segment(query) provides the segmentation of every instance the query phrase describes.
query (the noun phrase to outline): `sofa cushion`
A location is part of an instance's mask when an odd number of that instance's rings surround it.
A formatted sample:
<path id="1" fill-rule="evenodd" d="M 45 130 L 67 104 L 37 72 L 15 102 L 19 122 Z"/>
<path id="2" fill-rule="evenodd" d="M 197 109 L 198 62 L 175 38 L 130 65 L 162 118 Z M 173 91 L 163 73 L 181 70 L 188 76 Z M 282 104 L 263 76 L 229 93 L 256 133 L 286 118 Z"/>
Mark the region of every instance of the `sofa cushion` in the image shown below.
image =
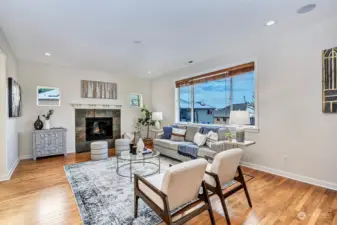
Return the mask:
<path id="1" fill-rule="evenodd" d="M 219 128 L 218 133 L 218 140 L 220 141 L 227 140 L 226 135 L 227 132 L 230 132 L 230 129 L 226 127 L 222 128 Z"/>
<path id="2" fill-rule="evenodd" d="M 214 158 L 214 157 L 217 153 L 217 152 L 210 149 L 206 147 L 200 147 L 198 151 L 198 157 L 204 158 L 204 156 L 209 156 L 213 158 Z"/>
<path id="3" fill-rule="evenodd" d="M 162 138 L 165 139 L 171 139 L 172 131 L 173 128 L 170 126 L 164 126 L 163 129 L 163 133 Z"/>
<path id="4" fill-rule="evenodd" d="M 159 145 L 159 146 L 167 148 L 171 148 L 170 144 L 174 141 L 163 139 L 155 139 L 154 142 L 155 145 Z"/>
<path id="5" fill-rule="evenodd" d="M 199 132 L 200 128 L 201 127 L 191 126 L 187 126 L 186 130 L 185 141 L 192 142 L 194 141 L 194 138 L 195 134 Z"/>
<path id="6" fill-rule="evenodd" d="M 179 151 L 178 150 L 178 146 L 181 145 L 193 145 L 193 142 L 176 142 L 172 141 L 170 145 L 170 149 L 175 150 Z"/>
<path id="7" fill-rule="evenodd" d="M 189 144 L 193 145 L 193 143 L 191 142 L 180 142 L 180 141 L 178 142 L 169 140 L 161 139 L 155 139 L 154 141 L 154 145 L 156 145 L 169 149 L 177 151 L 178 150 L 178 146 L 182 144 Z"/>
<path id="8" fill-rule="evenodd" d="M 185 139 L 186 129 L 182 129 L 176 128 L 173 127 L 172 133 L 171 140 L 176 141 L 184 141 Z"/>
<path id="9" fill-rule="evenodd" d="M 202 134 L 207 134 L 211 131 L 215 133 L 217 133 L 220 127 L 214 127 L 216 126 L 212 127 L 207 126 L 209 127 L 203 127 L 205 126 L 201 127 L 199 132 Z"/>
<path id="10" fill-rule="evenodd" d="M 186 129 L 186 127 L 188 126 L 179 124 L 175 124 L 171 126 L 174 128 L 185 129 Z"/>

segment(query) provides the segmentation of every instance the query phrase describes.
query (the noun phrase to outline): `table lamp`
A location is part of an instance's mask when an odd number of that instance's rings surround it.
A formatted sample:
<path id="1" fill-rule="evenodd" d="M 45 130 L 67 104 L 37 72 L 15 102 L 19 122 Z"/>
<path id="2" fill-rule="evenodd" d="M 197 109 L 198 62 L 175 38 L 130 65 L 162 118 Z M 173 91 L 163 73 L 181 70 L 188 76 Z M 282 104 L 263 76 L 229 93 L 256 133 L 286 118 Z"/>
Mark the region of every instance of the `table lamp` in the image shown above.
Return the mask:
<path id="1" fill-rule="evenodd" d="M 162 112 L 153 112 L 152 115 L 152 120 L 155 121 L 156 121 L 155 124 L 156 129 L 158 129 L 159 131 L 160 127 L 160 123 L 159 121 L 163 120 L 163 116 Z"/>
<path id="2" fill-rule="evenodd" d="M 236 128 L 236 141 L 239 142 L 244 142 L 245 140 L 245 132 L 243 124 L 244 125 L 249 125 L 250 123 L 250 115 L 248 111 L 231 111 L 230 114 L 229 124 L 237 125 Z"/>

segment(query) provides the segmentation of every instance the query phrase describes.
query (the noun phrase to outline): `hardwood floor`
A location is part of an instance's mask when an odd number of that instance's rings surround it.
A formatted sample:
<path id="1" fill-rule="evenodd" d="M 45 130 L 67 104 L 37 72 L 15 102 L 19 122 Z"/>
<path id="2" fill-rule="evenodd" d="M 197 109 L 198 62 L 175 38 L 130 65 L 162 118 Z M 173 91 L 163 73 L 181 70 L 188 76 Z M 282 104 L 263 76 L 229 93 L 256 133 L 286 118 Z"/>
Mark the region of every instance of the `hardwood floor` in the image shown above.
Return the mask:
<path id="1" fill-rule="evenodd" d="M 66 157 L 60 156 L 41 159 L 36 161 L 30 160 L 24 160 L 20 162 L 10 181 L 0 183 L 0 224 L 8 225 L 35 224 L 81 224 L 81 220 L 73 194 L 64 172 L 63 166 L 90 160 L 90 153 L 70 154 Z M 264 224 L 284 224 L 288 225 L 303 224 L 330 224 L 337 225 L 337 192 L 320 187 L 314 186 L 247 168 L 243 168 L 244 172 L 256 177 L 248 182 L 248 187 L 253 205 L 252 210 L 248 205 L 243 190 L 234 195 L 226 200 L 232 224 L 243 224 L 247 225 Z M 211 199 L 217 225 L 225 225 L 221 204 L 216 196 L 212 196 Z M 206 212 L 187 223 L 189 225 L 206 225 L 211 223 Z M 108 155 L 113 155 L 114 151 L 110 151 Z"/>

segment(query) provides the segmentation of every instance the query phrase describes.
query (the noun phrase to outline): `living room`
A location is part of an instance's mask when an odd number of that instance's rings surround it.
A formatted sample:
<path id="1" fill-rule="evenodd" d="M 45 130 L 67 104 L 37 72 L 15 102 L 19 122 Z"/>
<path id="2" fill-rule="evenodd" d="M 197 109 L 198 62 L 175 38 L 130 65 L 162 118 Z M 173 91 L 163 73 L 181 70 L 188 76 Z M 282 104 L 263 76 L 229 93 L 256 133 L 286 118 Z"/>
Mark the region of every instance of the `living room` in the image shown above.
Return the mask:
<path id="1" fill-rule="evenodd" d="M 143 181 L 134 174 L 149 172 L 146 180 L 170 172 L 181 165 L 206 158 L 209 165 L 214 165 L 216 157 L 238 148 L 244 150 L 235 168 L 239 176 L 242 167 L 242 178 L 232 177 L 228 190 L 243 187 L 224 200 L 214 194 L 207 197 L 199 196 L 208 208 L 187 222 L 180 220 L 183 224 L 223 224 L 337 224 L 337 167 L 335 161 L 337 157 L 334 120 L 336 109 L 333 103 L 336 76 L 337 18 L 335 13 L 337 4 L 334 0 L 318 1 L 268 1 L 264 0 L 227 2 L 175 1 L 156 2 L 151 0 L 140 3 L 133 0 L 99 3 L 75 0 L 70 3 L 66 1 L 0 2 L 0 127 L 2 135 L 0 141 L 0 224 L 180 224 L 170 220 L 169 210 L 158 213 L 146 200 L 141 189 L 134 188 L 134 184 Z M 168 141 L 159 140 L 167 126 L 179 140 L 179 131 L 185 129 L 182 141 L 194 142 L 196 133 L 206 140 L 207 134 L 199 130 L 216 128 L 220 142 L 220 130 L 226 128 L 220 148 L 210 153 L 206 143 L 195 151 L 176 144 L 174 156 L 165 150 Z M 96 141 L 86 139 L 86 128 L 91 117 L 109 118 L 112 122 L 107 145 L 90 145 Z M 62 134 L 62 154 L 38 155 L 35 135 L 39 136 L 42 132 Z M 137 148 L 150 148 L 154 153 L 152 158 L 148 155 L 149 164 L 133 164 L 133 156 L 118 156 L 119 150 L 130 149 L 128 138 Z M 50 88 L 58 92 L 57 103 L 39 104 L 39 90 Z M 156 119 L 138 128 L 139 119 L 146 117 L 142 105 L 151 113 L 159 113 L 160 126 L 155 125 Z M 233 123 L 229 114 L 241 110 L 248 112 L 250 123 Z M 19 86 L 20 95 L 17 107 L 12 100 L 17 92 L 10 91 Z M 104 155 L 102 160 L 91 160 L 95 151 Z M 190 127 L 199 127 L 192 137 L 187 138 Z M 243 86 L 235 80 L 248 73 Z M 140 198 L 137 218 L 133 201 Z M 236 142 L 243 129 L 246 142 Z M 183 156 L 182 151 L 196 153 L 195 157 Z M 179 218 L 188 218 L 189 210 L 183 211 Z M 105 87 L 96 92 L 89 85 Z M 44 118 L 51 109 L 50 121 Z M 246 104 L 242 110 L 237 104 Z M 130 162 L 121 167 L 120 162 Z M 233 158 L 228 165 L 238 160 Z M 209 187 L 205 178 L 205 188 Z M 209 85 L 201 90 L 203 84 Z M 79 194 L 85 189 L 84 195 Z"/>

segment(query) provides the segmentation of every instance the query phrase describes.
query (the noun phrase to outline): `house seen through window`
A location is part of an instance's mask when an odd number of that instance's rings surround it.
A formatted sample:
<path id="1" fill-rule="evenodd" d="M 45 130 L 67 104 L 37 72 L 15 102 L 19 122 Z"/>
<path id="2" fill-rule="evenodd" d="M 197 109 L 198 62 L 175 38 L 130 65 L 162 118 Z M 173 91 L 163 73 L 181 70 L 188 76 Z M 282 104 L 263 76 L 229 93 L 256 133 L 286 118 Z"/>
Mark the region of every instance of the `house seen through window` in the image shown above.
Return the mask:
<path id="1" fill-rule="evenodd" d="M 240 73 L 238 72 L 231 76 L 225 76 L 221 75 L 201 80 L 192 81 L 190 85 L 185 83 L 184 86 L 179 87 L 179 106 L 180 122 L 191 122 L 205 124 L 228 124 L 230 112 L 232 110 L 248 110 L 250 114 L 250 119 L 251 125 L 255 125 L 255 74 L 253 69 L 249 69 L 253 71 Z M 193 110 L 193 118 L 192 115 L 192 108 Z"/>

